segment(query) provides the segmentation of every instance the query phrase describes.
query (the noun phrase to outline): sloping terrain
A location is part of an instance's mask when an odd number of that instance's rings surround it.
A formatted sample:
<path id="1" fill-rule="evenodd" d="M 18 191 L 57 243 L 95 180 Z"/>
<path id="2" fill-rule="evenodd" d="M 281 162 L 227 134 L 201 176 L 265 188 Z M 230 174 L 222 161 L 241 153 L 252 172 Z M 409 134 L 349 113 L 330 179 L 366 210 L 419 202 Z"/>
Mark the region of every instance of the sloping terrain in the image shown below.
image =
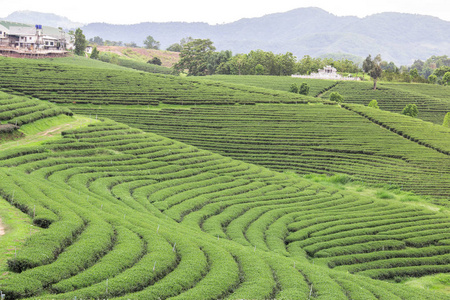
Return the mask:
<path id="1" fill-rule="evenodd" d="M 99 120 L 85 127 L 63 131 L 60 138 L 0 151 L 0 205 L 23 212 L 34 226 L 20 236 L 27 241 L 5 246 L 12 240 L 0 238 L 1 261 L 0 288 L 6 299 L 322 299 L 449 299 L 448 294 L 395 283 L 410 277 L 450 273 L 450 220 L 447 209 L 450 181 L 448 130 L 440 126 L 352 104 L 341 107 L 330 101 L 273 90 L 125 71 L 75 67 L 32 61 L 25 68 L 22 60 L 0 59 L 0 86 L 10 92 L 42 98 Z M 440 206 L 377 198 L 315 183 L 285 170 L 294 170 L 299 173 L 346 173 L 371 183 L 395 185 L 427 195 Z"/>
<path id="2" fill-rule="evenodd" d="M 19 60 L 6 58 L 0 58 L 0 70 L 3 74 L 0 78 L 0 88 L 10 92 L 15 92 L 60 104 L 110 104 L 152 106 L 161 104 L 196 105 L 224 105 L 266 103 L 289 103 L 312 102 L 329 103 L 329 100 L 316 99 L 286 92 L 280 92 L 268 89 L 260 89 L 242 85 L 238 86 L 215 82 L 202 83 L 201 81 L 187 80 L 180 77 L 160 74 L 156 75 L 143 72 L 129 71 L 122 71 L 111 69 L 80 67 L 48 62 Z"/>
<path id="3" fill-rule="evenodd" d="M 322 95 L 323 98 L 328 98 L 332 92 L 337 92 L 343 96 L 345 103 L 354 103 L 366 105 L 373 99 L 377 100 L 380 109 L 398 113 L 401 113 L 404 107 L 408 104 L 416 104 L 418 108 L 419 113 L 417 117 L 423 120 L 442 125 L 445 114 L 450 110 L 450 98 L 449 100 L 450 88 L 436 85 L 430 86 L 426 84 L 411 84 L 407 86 L 399 84 L 379 84 L 376 90 L 373 90 L 373 83 L 367 82 L 341 82 Z"/>
<path id="4" fill-rule="evenodd" d="M 115 54 L 147 63 L 150 60 L 155 57 L 161 59 L 162 66 L 170 68 L 179 61 L 179 52 L 174 52 L 158 50 L 150 49 L 138 48 L 134 48 L 122 46 L 97 46 L 97 49 L 101 52 L 110 52 Z"/>
<path id="5" fill-rule="evenodd" d="M 35 225 L 45 228 L 29 238 L 17 255 L 8 261 L 11 271 L 0 280 L 6 299 L 35 296 L 41 299 L 103 298 L 136 299 L 153 299 L 173 297 L 180 299 L 252 298 L 321 299 L 447 299 L 446 295 L 373 280 L 409 275 L 416 276 L 449 271 L 448 216 L 425 209 L 378 200 L 362 198 L 228 158 L 153 134 L 147 133 L 116 123 L 106 121 L 84 128 L 63 133 L 64 138 L 35 148 L 2 153 L 0 159 L 0 195 L 32 217 Z"/>
<path id="6" fill-rule="evenodd" d="M 198 147 L 248 162 L 261 165 L 279 171 L 294 171 L 300 174 L 318 173 L 323 174 L 347 174 L 358 180 L 373 184 L 393 184 L 407 190 L 441 199 L 446 206 L 450 197 L 450 130 L 418 120 L 409 124 L 411 118 L 397 115 L 390 116 L 377 111 L 378 115 L 370 115 L 375 121 L 353 112 L 335 106 L 323 105 L 259 105 L 255 107 L 243 106 L 183 109 L 143 110 L 117 107 L 85 108 L 74 106 L 69 107 L 74 111 L 85 115 L 89 113 L 114 119 L 142 129 L 148 132 L 156 133 L 194 145 Z M 430 135 L 428 131 L 433 131 L 435 135 Z M 386 128 L 379 125 L 386 123 Z"/>
<path id="7" fill-rule="evenodd" d="M 332 92 L 339 92 L 344 98 L 344 103 L 355 103 L 367 106 L 370 101 L 375 99 L 378 102 L 380 109 L 398 113 L 401 113 L 404 107 L 408 104 L 416 104 L 419 110 L 418 118 L 441 125 L 445 115 L 450 109 L 450 88 L 446 86 L 425 84 L 407 84 L 382 82 L 377 84 L 377 90 L 373 90 L 373 83 L 369 82 L 360 82 L 338 81 L 315 79 L 292 78 L 271 76 L 256 76 L 254 75 L 244 76 L 215 75 L 206 78 L 222 82 L 235 83 L 253 86 L 270 88 L 275 90 L 288 91 L 291 84 L 300 84 L 304 82 L 311 86 L 309 96 L 320 97 L 327 99 Z"/>

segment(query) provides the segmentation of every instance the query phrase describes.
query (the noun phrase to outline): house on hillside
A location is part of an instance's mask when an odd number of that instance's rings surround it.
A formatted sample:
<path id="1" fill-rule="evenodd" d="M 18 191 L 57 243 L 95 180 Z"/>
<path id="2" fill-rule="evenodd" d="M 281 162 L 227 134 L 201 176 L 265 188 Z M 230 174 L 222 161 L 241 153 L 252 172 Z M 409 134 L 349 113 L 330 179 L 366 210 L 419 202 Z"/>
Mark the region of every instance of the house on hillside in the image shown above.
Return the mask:
<path id="1" fill-rule="evenodd" d="M 40 50 L 66 50 L 66 33 L 62 30 L 51 27 L 39 25 L 32 25 L 7 21 L 0 21 L 0 48 L 10 48 L 33 51 Z"/>

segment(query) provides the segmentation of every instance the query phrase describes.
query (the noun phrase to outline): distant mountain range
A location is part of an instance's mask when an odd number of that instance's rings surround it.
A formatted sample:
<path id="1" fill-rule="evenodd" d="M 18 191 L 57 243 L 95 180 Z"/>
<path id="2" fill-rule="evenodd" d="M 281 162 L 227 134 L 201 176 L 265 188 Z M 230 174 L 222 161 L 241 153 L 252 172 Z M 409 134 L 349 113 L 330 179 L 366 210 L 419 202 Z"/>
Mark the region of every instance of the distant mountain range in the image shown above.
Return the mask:
<path id="1" fill-rule="evenodd" d="M 150 22 L 128 25 L 118 25 L 102 23 L 92 23 L 80 27 L 88 39 L 98 35 L 105 40 L 132 42 L 142 45 L 146 37 L 150 35 L 160 42 L 162 50 L 186 37 L 211 39 L 218 50 L 231 50 L 235 54 L 259 49 L 276 53 L 291 52 L 299 58 L 308 55 L 315 57 L 342 54 L 351 54 L 364 58 L 369 54 L 375 55 L 381 54 L 383 60 L 392 61 L 398 65 L 411 65 L 416 58 L 424 60 L 433 55 L 450 55 L 450 22 L 432 16 L 396 13 L 381 13 L 362 18 L 351 16 L 339 17 L 318 8 L 299 8 L 288 12 L 271 14 L 262 17 L 243 19 L 230 23 L 218 25 L 210 25 L 206 23 L 167 22 L 163 23 Z M 33 21 L 47 25 L 47 17 L 40 16 Z M 59 17 L 64 24 L 70 24 L 69 20 Z M 51 15 L 50 20 L 55 23 L 57 15 Z M 68 27 L 62 24 L 62 28 L 74 28 L 79 26 Z M 13 21 L 26 22 L 20 18 Z M 27 16 L 31 17 L 32 13 L 27 11 Z M 12 21 L 13 14 L 7 17 Z"/>
<path id="2" fill-rule="evenodd" d="M 60 27 L 67 30 L 84 26 L 86 24 L 75 22 L 73 22 L 67 18 L 55 14 L 47 13 L 43 13 L 31 11 L 18 11 L 12 13 L 5 18 L 0 19 L 1 20 L 13 21 L 15 22 L 29 24 L 39 24 L 57 28 Z"/>

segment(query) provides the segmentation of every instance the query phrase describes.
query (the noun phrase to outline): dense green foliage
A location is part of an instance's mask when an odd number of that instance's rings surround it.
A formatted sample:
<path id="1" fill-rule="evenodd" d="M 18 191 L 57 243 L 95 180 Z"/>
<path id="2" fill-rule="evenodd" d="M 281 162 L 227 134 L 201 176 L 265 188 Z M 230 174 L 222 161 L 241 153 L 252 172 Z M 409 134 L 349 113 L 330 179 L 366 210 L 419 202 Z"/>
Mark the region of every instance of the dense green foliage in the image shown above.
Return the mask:
<path id="1" fill-rule="evenodd" d="M 91 59 L 99 59 L 99 54 L 100 52 L 98 51 L 96 46 L 95 46 L 92 51 L 92 52 L 90 56 Z"/>
<path id="2" fill-rule="evenodd" d="M 445 115 L 443 123 L 443 126 L 448 127 L 450 127 L 450 112 L 449 112 Z"/>
<path id="3" fill-rule="evenodd" d="M 412 117 L 416 117 L 417 116 L 419 112 L 416 105 L 414 104 L 407 104 L 402 111 L 402 114 L 405 115 Z"/>
<path id="4" fill-rule="evenodd" d="M 291 83 L 300 84 L 293 78 L 284 78 L 284 92 L 230 83 L 137 72 L 63 65 L 52 62 L 2 59 L 0 63 L 0 87 L 11 94 L 0 94 L 0 106 L 15 114 L 54 104 L 28 97 L 33 96 L 63 105 L 65 111 L 94 116 L 100 121 L 80 128 L 67 130 L 45 143 L 23 145 L 0 152 L 0 200 L 27 215 L 37 230 L 30 230 L 13 255 L 9 239 L 0 239 L 0 250 L 9 248 L 8 261 L 0 260 L 0 281 L 0 290 L 10 299 L 316 299 L 320 300 L 341 299 L 448 299 L 448 294 L 392 283 L 406 278 L 450 272 L 450 220 L 447 209 L 450 195 L 450 130 L 443 126 L 349 102 L 339 105 L 327 100 L 286 92 Z M 386 186 L 374 196 L 345 191 L 341 186 L 351 181 Z M 314 97 L 343 84 L 334 81 L 304 80 Z M 236 79 L 251 80 L 258 86 L 278 85 L 280 77 L 243 76 Z M 337 185 L 322 185 L 297 174 L 321 174 Z M 435 99 L 443 90 L 428 89 L 419 95 L 423 99 Z M 417 196 L 402 191 L 426 195 L 428 203 L 411 203 Z M 403 86 L 391 90 L 403 94 Z M 352 88 L 368 86 L 363 83 Z"/>
<path id="5" fill-rule="evenodd" d="M 155 40 L 152 36 L 147 36 L 147 37 L 143 42 L 143 43 L 147 49 L 154 49 L 158 50 L 160 47 L 160 42 Z"/>
<path id="6" fill-rule="evenodd" d="M 4 123 L 8 123 L 12 125 L 19 126 L 33 122 L 44 118 L 56 116 L 61 114 L 72 115 L 72 113 L 69 109 L 57 107 L 56 105 L 27 97 L 11 95 L 0 91 L 0 122 Z M 10 129 L 14 127 L 6 127 Z M 6 126 L 3 130 L 5 130 Z"/>
<path id="7" fill-rule="evenodd" d="M 337 92 L 331 92 L 330 96 L 330 100 L 338 103 L 342 103 L 344 101 L 344 97 Z"/>
<path id="8" fill-rule="evenodd" d="M 144 110 L 121 107 L 84 108 L 76 105 L 69 108 L 80 114 L 92 114 L 108 117 L 148 131 L 153 132 L 231 157 L 281 171 L 293 170 L 301 174 L 317 173 L 322 174 L 344 173 L 362 181 L 374 184 L 382 184 L 389 183 L 408 190 L 442 199 L 441 204 L 450 196 L 449 130 L 420 120 L 363 107 L 346 105 L 351 111 L 328 105 L 301 105 L 293 106 L 269 105 L 250 107 L 245 106 L 198 108 L 187 110 Z M 433 136 L 427 133 L 434 132 Z"/>
<path id="9" fill-rule="evenodd" d="M 374 99 L 370 101 L 368 105 L 368 107 L 370 107 L 374 108 L 379 109 L 379 108 L 377 100 Z"/>
<path id="10" fill-rule="evenodd" d="M 198 76 L 201 75 L 207 75 L 208 65 L 208 61 L 213 54 L 216 48 L 213 46 L 213 42 L 208 39 L 196 39 L 189 42 L 184 45 L 180 53 L 180 61 L 173 66 L 174 70 L 178 72 L 183 72 L 188 69 L 188 75 Z"/>
<path id="11" fill-rule="evenodd" d="M 82 56 L 85 54 L 85 50 L 87 45 L 87 41 L 85 36 L 80 28 L 77 28 L 75 32 L 75 37 L 74 48 L 75 46 L 74 53 L 77 55 Z"/>
<path id="12" fill-rule="evenodd" d="M 380 200 L 359 198 L 341 191 L 228 158 L 153 134 L 146 133 L 117 123 L 106 121 L 82 129 L 66 131 L 63 138 L 34 149 L 15 150 L 0 155 L 0 194 L 9 202 L 36 219 L 48 219 L 51 225 L 30 237 L 16 257 L 10 260 L 11 271 L 2 277 L 2 290 L 8 299 L 27 297 L 43 299 L 79 299 L 92 298 L 153 299 L 172 297 L 180 299 L 245 299 L 288 298 L 345 299 L 351 294 L 353 299 L 366 299 L 384 295 L 390 299 L 448 299 L 444 294 L 377 281 L 359 274 L 375 278 L 392 278 L 406 274 L 410 276 L 447 272 L 449 247 L 441 242 L 449 238 L 447 230 L 450 220 L 446 215 L 426 209 Z M 339 270 L 349 270 L 347 275 Z M 362 257 L 354 261 L 350 257 Z"/>
<path id="13" fill-rule="evenodd" d="M 266 103 L 328 102 L 329 101 L 289 93 L 257 88 L 246 86 L 238 86 L 209 81 L 204 81 L 187 80 L 178 76 L 173 76 L 130 71 L 126 72 L 117 70 L 80 67 L 41 62 L 0 58 L 0 68 L 2 75 L 0 79 L 0 87 L 10 91 L 18 92 L 45 100 L 58 103 L 103 104 L 142 105 L 174 104 L 189 105 L 210 104 L 224 105 Z M 152 67 L 152 65 L 144 63 L 144 65 Z"/>

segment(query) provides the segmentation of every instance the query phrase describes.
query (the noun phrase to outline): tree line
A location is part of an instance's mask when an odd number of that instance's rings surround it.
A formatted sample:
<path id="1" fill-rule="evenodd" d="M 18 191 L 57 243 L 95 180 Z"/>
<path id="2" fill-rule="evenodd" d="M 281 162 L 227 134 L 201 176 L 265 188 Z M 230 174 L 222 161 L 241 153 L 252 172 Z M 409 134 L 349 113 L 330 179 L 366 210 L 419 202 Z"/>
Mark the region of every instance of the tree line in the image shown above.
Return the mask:
<path id="1" fill-rule="evenodd" d="M 197 76 L 218 74 L 237 75 L 269 75 L 288 76 L 293 74 L 308 75 L 326 66 L 333 66 L 339 72 L 353 74 L 358 73 L 367 74 L 374 80 L 374 89 L 376 89 L 377 80 L 439 84 L 446 85 L 450 83 L 450 59 L 447 55 L 431 57 L 425 61 L 417 60 L 410 66 L 397 66 L 392 62 L 383 61 L 380 55 L 372 59 L 370 53 L 361 65 L 348 59 L 316 58 L 306 55 L 299 59 L 290 52 L 283 54 L 275 54 L 271 51 L 253 50 L 246 54 L 239 54 L 233 55 L 230 50 L 221 51 L 217 52 L 211 40 L 207 39 L 195 39 L 187 37 L 169 46 L 166 50 L 180 53 L 180 61 L 172 67 L 175 73 L 187 72 L 188 75 Z M 104 45 L 137 47 L 136 43 L 126 43 L 104 40 L 97 36 L 88 41 L 94 45 Z M 160 42 L 155 40 L 152 36 L 147 36 L 143 43 L 147 49 L 160 49 Z M 78 29 L 77 33 L 83 34 Z M 77 42 L 77 34 L 74 38 Z"/>

